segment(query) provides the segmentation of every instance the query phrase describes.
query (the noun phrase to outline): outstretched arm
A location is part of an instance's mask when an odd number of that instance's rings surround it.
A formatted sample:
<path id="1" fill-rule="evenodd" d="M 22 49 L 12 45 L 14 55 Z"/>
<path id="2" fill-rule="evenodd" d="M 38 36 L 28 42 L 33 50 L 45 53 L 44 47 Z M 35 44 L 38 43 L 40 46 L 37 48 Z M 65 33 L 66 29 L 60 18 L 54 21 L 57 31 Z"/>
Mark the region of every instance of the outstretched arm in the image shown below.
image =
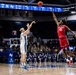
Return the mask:
<path id="1" fill-rule="evenodd" d="M 76 39 L 76 34 L 73 32 L 75 31 L 73 31 L 67 26 L 66 25 L 67 30 L 71 32 L 75 37 Z"/>
<path id="2" fill-rule="evenodd" d="M 30 30 L 32 26 L 32 25 L 36 23 L 37 22 L 33 21 L 28 25 L 27 24 L 27 29 L 29 29 Z"/>
<path id="3" fill-rule="evenodd" d="M 33 21 L 29 24 L 28 22 L 27 25 L 27 29 L 24 33 L 24 35 L 26 35 L 30 33 L 30 28 L 31 30 L 32 25 L 36 23 L 37 22 Z"/>
<path id="4" fill-rule="evenodd" d="M 55 22 L 56 22 L 57 26 L 59 26 L 59 23 L 56 16 L 52 10 L 52 14 Z"/>

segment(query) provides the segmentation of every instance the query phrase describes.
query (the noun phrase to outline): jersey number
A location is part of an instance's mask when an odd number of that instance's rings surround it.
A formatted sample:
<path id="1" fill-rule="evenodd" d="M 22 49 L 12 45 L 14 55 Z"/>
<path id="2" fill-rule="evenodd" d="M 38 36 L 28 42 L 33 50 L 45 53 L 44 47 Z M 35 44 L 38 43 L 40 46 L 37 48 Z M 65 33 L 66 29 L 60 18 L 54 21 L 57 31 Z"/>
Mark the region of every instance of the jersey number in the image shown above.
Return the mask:
<path id="1" fill-rule="evenodd" d="M 62 31 L 62 28 L 60 28 L 60 31 Z"/>

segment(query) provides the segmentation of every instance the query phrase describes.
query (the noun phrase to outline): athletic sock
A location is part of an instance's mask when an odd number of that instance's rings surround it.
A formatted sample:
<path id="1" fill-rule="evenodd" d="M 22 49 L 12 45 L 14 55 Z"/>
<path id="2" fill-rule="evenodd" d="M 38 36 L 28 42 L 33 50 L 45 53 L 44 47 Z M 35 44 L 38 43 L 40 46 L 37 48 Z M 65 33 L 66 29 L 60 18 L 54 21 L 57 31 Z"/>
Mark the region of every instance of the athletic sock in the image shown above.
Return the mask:
<path id="1" fill-rule="evenodd" d="M 23 67 L 23 63 L 21 61 L 20 65 L 21 69 Z"/>
<path id="2" fill-rule="evenodd" d="M 23 63 L 24 66 L 26 66 L 26 63 Z"/>
<path id="3" fill-rule="evenodd" d="M 28 70 L 26 63 L 24 63 L 24 69 Z"/>
<path id="4" fill-rule="evenodd" d="M 67 62 L 69 62 L 69 59 L 66 59 Z"/>
<path id="5" fill-rule="evenodd" d="M 72 60 L 72 57 L 70 57 L 70 60 Z"/>
<path id="6" fill-rule="evenodd" d="M 20 64 L 23 65 L 22 61 Z"/>

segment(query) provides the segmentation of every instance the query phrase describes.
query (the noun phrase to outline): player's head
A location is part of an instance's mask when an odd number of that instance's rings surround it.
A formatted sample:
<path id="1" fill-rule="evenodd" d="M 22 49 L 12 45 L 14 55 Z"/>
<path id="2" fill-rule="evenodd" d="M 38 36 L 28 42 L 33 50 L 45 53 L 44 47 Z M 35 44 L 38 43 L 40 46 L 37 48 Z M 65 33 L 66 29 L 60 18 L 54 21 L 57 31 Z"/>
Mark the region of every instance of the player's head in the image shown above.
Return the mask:
<path id="1" fill-rule="evenodd" d="M 24 27 L 20 28 L 20 32 L 24 32 L 26 30 L 23 28 Z"/>
<path id="2" fill-rule="evenodd" d="M 63 25 L 63 21 L 61 19 L 59 22 L 59 25 Z"/>
<path id="3" fill-rule="evenodd" d="M 64 20 L 60 20 L 59 22 L 59 26 L 60 25 L 66 24 L 66 21 Z"/>

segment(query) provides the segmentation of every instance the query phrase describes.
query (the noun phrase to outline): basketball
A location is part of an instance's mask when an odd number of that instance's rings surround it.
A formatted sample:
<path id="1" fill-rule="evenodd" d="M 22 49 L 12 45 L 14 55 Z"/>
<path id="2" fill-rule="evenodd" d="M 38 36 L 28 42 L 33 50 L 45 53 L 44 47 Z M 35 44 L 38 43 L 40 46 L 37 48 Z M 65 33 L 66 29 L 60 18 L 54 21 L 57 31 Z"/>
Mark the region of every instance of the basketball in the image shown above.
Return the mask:
<path id="1" fill-rule="evenodd" d="M 38 3 L 38 6 L 42 6 L 43 4 L 42 0 L 41 2 L 40 0 Z"/>

